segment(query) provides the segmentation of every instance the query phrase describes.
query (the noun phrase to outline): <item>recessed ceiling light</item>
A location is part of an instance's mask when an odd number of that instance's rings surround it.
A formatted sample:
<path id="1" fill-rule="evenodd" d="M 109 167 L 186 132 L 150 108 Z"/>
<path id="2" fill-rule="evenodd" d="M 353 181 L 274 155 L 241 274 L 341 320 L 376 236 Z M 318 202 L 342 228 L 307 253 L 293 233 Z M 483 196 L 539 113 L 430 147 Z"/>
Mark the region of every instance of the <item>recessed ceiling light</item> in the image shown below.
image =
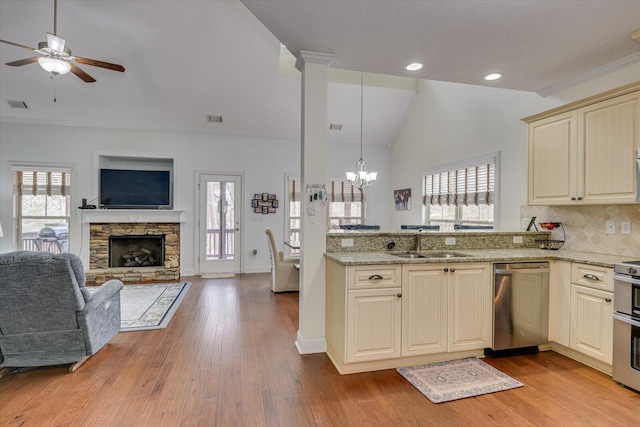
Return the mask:
<path id="1" fill-rule="evenodd" d="M 419 63 L 413 63 L 406 65 L 404 68 L 409 71 L 415 71 L 420 70 L 423 66 L 423 64 Z"/>
<path id="2" fill-rule="evenodd" d="M 485 80 L 490 81 L 496 80 L 502 77 L 502 74 L 498 73 L 493 73 L 486 75 L 484 78 Z"/>

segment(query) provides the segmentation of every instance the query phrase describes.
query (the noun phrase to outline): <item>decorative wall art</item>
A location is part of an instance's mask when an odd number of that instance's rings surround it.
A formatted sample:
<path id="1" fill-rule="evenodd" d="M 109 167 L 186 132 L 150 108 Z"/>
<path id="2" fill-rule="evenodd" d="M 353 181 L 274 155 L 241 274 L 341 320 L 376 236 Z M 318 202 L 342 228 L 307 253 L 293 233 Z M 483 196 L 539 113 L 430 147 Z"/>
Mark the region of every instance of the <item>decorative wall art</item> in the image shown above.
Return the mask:
<path id="1" fill-rule="evenodd" d="M 394 190 L 394 196 L 395 210 L 411 210 L 411 189 L 400 189 L 398 190 Z"/>
<path id="2" fill-rule="evenodd" d="M 277 199 L 275 194 L 263 193 L 259 194 L 255 194 L 251 202 L 251 206 L 255 213 L 265 214 L 276 213 L 276 209 L 279 207 L 279 203 Z"/>

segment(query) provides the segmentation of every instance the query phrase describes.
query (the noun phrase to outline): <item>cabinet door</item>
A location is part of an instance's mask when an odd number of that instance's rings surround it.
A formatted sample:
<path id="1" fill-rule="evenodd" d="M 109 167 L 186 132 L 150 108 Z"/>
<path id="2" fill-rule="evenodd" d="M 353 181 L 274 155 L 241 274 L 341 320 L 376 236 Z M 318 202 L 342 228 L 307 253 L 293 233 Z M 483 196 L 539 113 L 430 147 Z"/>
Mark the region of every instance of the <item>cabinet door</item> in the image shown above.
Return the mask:
<path id="1" fill-rule="evenodd" d="M 571 283 L 572 263 L 564 261 L 551 261 L 550 264 L 551 269 L 549 279 L 549 341 L 556 342 L 566 347 L 570 347 L 570 310 L 568 309 L 571 305 Z"/>
<path id="2" fill-rule="evenodd" d="M 348 291 L 347 324 L 347 363 L 387 359 L 400 357 L 401 329 L 401 288 L 388 288 L 386 289 L 360 290 Z"/>
<path id="3" fill-rule="evenodd" d="M 492 310 L 491 277 L 489 265 L 477 263 L 475 264 L 450 264 L 448 274 L 448 317 L 449 323 L 448 342 L 448 352 L 481 349 L 491 346 L 492 332 Z"/>
<path id="4" fill-rule="evenodd" d="M 639 93 L 636 92 L 584 107 L 578 111 L 580 124 L 579 139 L 583 145 L 584 157 L 584 189 L 578 190 L 586 203 L 635 203 L 635 151 L 639 146 L 640 119 L 639 100 Z"/>
<path id="5" fill-rule="evenodd" d="M 402 327 L 402 356 L 409 356 L 446 352 L 447 316 L 447 278 L 444 271 L 443 266 L 417 266 L 405 265 L 403 269 Z"/>
<path id="6" fill-rule="evenodd" d="M 577 285 L 571 285 L 571 318 L 570 347 L 580 352 L 609 364 L 612 364 L 613 330 L 613 293 L 601 291 Z"/>
<path id="7" fill-rule="evenodd" d="M 576 203 L 570 199 L 577 197 L 577 179 L 578 173 L 577 152 L 577 112 L 570 112 L 534 122 L 529 125 L 528 160 L 528 197 L 530 205 L 558 205 Z"/>

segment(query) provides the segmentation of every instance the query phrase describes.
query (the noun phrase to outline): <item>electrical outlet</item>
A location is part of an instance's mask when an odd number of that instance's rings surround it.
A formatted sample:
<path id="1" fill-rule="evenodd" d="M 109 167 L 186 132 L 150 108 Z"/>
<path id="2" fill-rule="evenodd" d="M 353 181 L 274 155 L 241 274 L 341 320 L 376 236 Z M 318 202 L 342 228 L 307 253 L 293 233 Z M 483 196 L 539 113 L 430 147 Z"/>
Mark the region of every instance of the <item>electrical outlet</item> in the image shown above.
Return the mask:
<path id="1" fill-rule="evenodd" d="M 631 234 L 631 223 L 628 221 L 623 221 L 619 224 L 621 225 L 621 234 Z"/>
<path id="2" fill-rule="evenodd" d="M 341 239 L 341 246 L 344 247 L 353 247 L 354 243 L 354 240 L 350 238 L 351 239 Z"/>
<path id="3" fill-rule="evenodd" d="M 523 237 L 521 236 L 513 236 L 513 243 L 516 244 L 522 244 L 523 242 Z"/>
<path id="4" fill-rule="evenodd" d="M 456 244 L 456 240 L 455 237 L 448 237 L 446 238 L 445 239 L 445 245 L 454 245 Z"/>
<path id="5" fill-rule="evenodd" d="M 615 234 L 616 230 L 616 226 L 615 221 L 606 221 L 605 233 L 608 234 Z"/>

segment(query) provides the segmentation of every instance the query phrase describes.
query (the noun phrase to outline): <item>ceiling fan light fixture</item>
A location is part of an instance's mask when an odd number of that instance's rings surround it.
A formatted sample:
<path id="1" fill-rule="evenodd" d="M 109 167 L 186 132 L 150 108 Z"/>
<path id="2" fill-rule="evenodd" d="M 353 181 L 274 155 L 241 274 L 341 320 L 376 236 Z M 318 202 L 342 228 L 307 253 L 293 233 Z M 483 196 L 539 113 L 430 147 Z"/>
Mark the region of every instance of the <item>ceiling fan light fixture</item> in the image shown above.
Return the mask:
<path id="1" fill-rule="evenodd" d="M 60 59 L 49 57 L 42 57 L 38 58 L 39 65 L 46 71 L 55 75 L 67 74 L 71 69 L 71 64 L 68 62 Z"/>
<path id="2" fill-rule="evenodd" d="M 65 44 L 65 40 L 55 35 L 56 34 L 47 33 L 47 46 L 51 49 L 57 52 L 64 52 Z"/>

